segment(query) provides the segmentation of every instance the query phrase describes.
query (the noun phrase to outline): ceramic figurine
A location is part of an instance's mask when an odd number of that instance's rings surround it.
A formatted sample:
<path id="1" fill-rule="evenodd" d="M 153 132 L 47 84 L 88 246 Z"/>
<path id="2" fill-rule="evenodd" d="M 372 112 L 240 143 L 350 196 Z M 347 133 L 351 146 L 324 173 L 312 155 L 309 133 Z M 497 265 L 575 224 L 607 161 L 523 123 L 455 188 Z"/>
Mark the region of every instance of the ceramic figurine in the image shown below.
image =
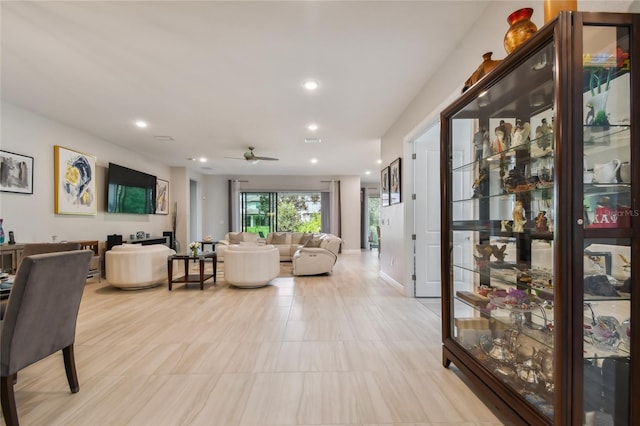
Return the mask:
<path id="1" fill-rule="evenodd" d="M 526 214 L 523 205 L 521 201 L 516 201 L 515 206 L 512 213 L 513 217 L 513 232 L 524 232 L 524 226 L 527 221 L 526 218 Z"/>
<path id="2" fill-rule="evenodd" d="M 479 174 L 478 178 L 473 183 L 472 187 L 474 191 L 473 198 L 477 198 L 482 195 L 486 193 L 488 180 L 487 181 L 488 174 L 488 170 L 485 168 L 481 168 Z"/>
<path id="3" fill-rule="evenodd" d="M 546 216 L 546 211 L 540 211 L 537 216 L 535 224 L 535 229 L 539 232 L 547 232 L 549 231 L 548 220 Z"/>
<path id="4" fill-rule="evenodd" d="M 544 150 L 551 146 L 551 135 L 552 129 L 548 124 L 546 118 L 543 118 L 540 126 L 536 127 L 536 136 L 538 147 Z"/>
<path id="5" fill-rule="evenodd" d="M 481 126 L 480 130 L 474 134 L 473 142 L 475 149 L 475 161 L 478 161 L 482 159 L 484 155 L 485 146 L 486 146 L 490 143 L 489 138 L 489 133 L 486 126 Z"/>
<path id="6" fill-rule="evenodd" d="M 524 144 L 529 142 L 530 130 L 530 124 L 527 122 L 522 123 L 522 120 L 518 119 L 516 121 L 516 126 L 513 133 L 512 147 Z"/>
<path id="7" fill-rule="evenodd" d="M 499 128 L 496 128 L 495 133 L 496 138 L 493 142 L 492 147 L 492 151 L 494 154 L 501 153 L 506 150 L 505 138 L 505 134 L 501 127 L 497 127 Z"/>

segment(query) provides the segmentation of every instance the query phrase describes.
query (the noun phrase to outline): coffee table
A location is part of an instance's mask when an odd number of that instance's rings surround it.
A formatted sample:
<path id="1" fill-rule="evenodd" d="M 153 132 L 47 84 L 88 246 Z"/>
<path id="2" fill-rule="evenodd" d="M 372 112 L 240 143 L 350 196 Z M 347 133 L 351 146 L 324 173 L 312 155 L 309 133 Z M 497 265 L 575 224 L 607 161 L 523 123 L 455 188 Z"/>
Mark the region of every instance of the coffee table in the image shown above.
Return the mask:
<path id="1" fill-rule="evenodd" d="M 217 262 L 217 257 L 216 252 L 204 252 L 195 256 L 191 254 L 177 254 L 168 256 L 168 288 L 170 292 L 172 289 L 173 283 L 199 283 L 202 291 L 204 288 L 204 282 L 212 277 L 214 283 L 216 282 Z M 173 262 L 177 260 L 184 262 L 185 274 L 177 278 L 173 278 Z M 199 263 L 199 274 L 189 274 L 189 260 L 198 261 Z M 213 260 L 213 274 L 204 274 L 205 260 L 209 259 Z"/>

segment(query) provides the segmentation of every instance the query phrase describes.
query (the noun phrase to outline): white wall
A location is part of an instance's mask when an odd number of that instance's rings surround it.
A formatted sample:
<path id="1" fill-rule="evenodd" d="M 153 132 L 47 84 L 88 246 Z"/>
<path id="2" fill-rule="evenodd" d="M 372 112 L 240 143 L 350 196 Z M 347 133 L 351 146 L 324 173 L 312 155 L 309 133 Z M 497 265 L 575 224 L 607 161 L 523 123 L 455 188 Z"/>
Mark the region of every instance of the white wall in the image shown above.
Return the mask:
<path id="1" fill-rule="evenodd" d="M 241 191 L 327 191 L 329 187 L 328 180 L 340 180 L 341 185 L 341 224 L 343 244 L 343 250 L 360 250 L 360 178 L 356 176 L 205 176 L 203 188 L 203 235 L 210 235 L 215 239 L 222 239 L 229 228 L 228 223 L 228 179 L 236 179 L 241 181 Z"/>
<path id="2" fill-rule="evenodd" d="M 131 232 L 144 231 L 153 235 L 162 235 L 163 231 L 170 230 L 170 215 L 105 214 L 105 188 L 106 172 L 109 161 L 169 180 L 172 190 L 175 182 L 169 167 L 153 162 L 142 156 L 89 134 L 38 115 L 6 102 L 2 102 L 1 117 L 2 121 L 0 149 L 34 157 L 34 195 L 0 192 L 0 217 L 4 219 L 3 227 L 6 233 L 14 231 L 17 243 L 40 242 L 50 242 L 52 235 L 56 235 L 58 240 L 94 240 L 105 241 L 109 234 L 122 234 L 126 240 Z M 95 156 L 97 169 L 96 182 L 98 212 L 95 216 L 54 215 L 54 163 L 53 158 L 54 144 Z"/>
<path id="3" fill-rule="evenodd" d="M 531 20 L 540 28 L 544 25 L 543 9 L 544 1 L 492 1 L 447 59 L 443 61 L 438 71 L 424 86 L 381 139 L 381 156 L 384 166 L 398 157 L 402 157 L 405 165 L 410 157 L 409 141 L 419 134 L 439 113 L 445 100 L 457 97 L 465 81 L 475 70 L 482 61 L 482 54 L 490 51 L 494 52 L 493 59 L 503 59 L 506 55 L 503 45 L 504 35 L 508 29 L 507 16 L 520 7 L 531 7 L 535 10 Z M 412 223 L 407 223 L 407 218 L 413 217 L 409 210 L 413 206 L 406 201 L 410 199 L 412 175 L 406 172 L 413 168 L 403 166 L 403 200 L 401 204 L 382 208 L 381 217 L 381 237 L 382 241 L 380 261 L 381 275 L 391 282 L 404 287 L 405 295 L 413 296 L 413 283 L 411 279 L 413 256 L 408 243 L 412 229 Z M 640 1 L 578 1 L 578 10 L 583 11 L 640 12 Z M 439 208 L 438 200 L 434 200 L 432 208 Z"/>
<path id="4" fill-rule="evenodd" d="M 183 250 L 191 239 L 198 239 L 205 235 L 211 235 L 216 239 L 222 239 L 228 228 L 228 178 L 247 179 L 246 190 L 274 189 L 281 190 L 328 190 L 326 180 L 337 179 L 341 181 L 342 197 L 342 235 L 344 239 L 343 250 L 359 249 L 360 233 L 360 178 L 350 176 L 248 176 L 236 177 L 203 175 L 182 167 L 168 167 L 107 141 L 31 112 L 7 102 L 2 102 L 1 117 L 2 121 L 0 149 L 34 157 L 34 195 L 7 193 L 0 193 L 0 217 L 4 219 L 3 227 L 6 234 L 13 230 L 17 243 L 50 242 L 54 234 L 58 240 L 94 240 L 105 241 L 109 234 L 121 234 L 126 240 L 130 234 L 141 230 L 156 236 L 172 229 L 171 216 L 175 204 L 178 212 L 176 239 Z M 95 216 L 54 215 L 53 178 L 53 150 L 54 144 L 95 156 L 97 169 L 96 184 L 98 212 Z M 150 174 L 169 181 L 170 215 L 105 214 L 105 190 L 106 172 L 109 161 Z M 197 213 L 190 215 L 190 181 L 195 181 L 198 187 L 196 197 Z M 196 218 L 195 230 L 199 235 L 190 235 L 192 217 Z"/>

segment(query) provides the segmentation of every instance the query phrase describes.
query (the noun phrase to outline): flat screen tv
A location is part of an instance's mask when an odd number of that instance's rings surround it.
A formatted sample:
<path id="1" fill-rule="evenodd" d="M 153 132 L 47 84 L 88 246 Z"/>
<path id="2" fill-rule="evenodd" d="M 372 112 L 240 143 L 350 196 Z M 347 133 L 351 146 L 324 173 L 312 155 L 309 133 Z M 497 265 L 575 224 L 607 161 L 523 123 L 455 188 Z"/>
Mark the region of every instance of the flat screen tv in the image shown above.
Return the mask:
<path id="1" fill-rule="evenodd" d="M 118 165 L 113 163 L 109 163 L 107 178 L 107 212 L 112 213 L 155 214 L 156 187 L 156 176 L 151 175 Z"/>

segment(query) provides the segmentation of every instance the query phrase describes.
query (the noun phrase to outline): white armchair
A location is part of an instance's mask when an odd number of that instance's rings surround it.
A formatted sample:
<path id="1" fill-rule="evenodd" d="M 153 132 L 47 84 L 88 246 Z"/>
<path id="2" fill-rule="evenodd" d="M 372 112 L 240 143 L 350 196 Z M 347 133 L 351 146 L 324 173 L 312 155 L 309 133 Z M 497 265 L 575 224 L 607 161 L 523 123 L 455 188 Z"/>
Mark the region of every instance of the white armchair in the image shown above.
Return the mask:
<path id="1" fill-rule="evenodd" d="M 177 252 L 161 244 L 148 245 L 130 244 L 116 245 L 105 253 L 106 278 L 110 285 L 126 290 L 133 290 L 157 286 L 166 281 L 168 277 L 167 258 Z"/>
<path id="2" fill-rule="evenodd" d="M 226 234 L 224 239 L 217 242 L 216 246 L 217 262 L 224 262 L 224 255 L 225 251 L 230 245 L 245 244 L 258 244 L 258 234 L 254 233 L 246 232 L 231 232 Z"/>
<path id="3" fill-rule="evenodd" d="M 318 239 L 315 244 L 308 244 L 308 246 L 301 248 L 295 252 L 292 258 L 293 272 L 293 276 L 314 275 L 327 273 L 331 273 L 334 265 L 337 261 L 339 251 L 341 243 L 341 239 L 331 234 L 325 234 Z M 317 244 L 319 247 L 310 247 Z"/>
<path id="4" fill-rule="evenodd" d="M 277 249 L 271 245 L 230 245 L 226 251 L 226 255 L 224 263 L 224 271 L 225 281 L 232 285 L 242 288 L 253 288 L 265 286 L 280 273 L 280 262 L 279 253 Z"/>

